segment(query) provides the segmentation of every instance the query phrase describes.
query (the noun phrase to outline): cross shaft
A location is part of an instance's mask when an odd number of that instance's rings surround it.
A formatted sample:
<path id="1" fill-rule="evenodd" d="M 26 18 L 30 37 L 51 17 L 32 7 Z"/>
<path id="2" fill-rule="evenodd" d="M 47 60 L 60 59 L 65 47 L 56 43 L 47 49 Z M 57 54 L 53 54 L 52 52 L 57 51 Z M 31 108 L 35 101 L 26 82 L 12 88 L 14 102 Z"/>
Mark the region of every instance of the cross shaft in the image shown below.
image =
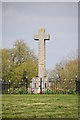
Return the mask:
<path id="1" fill-rule="evenodd" d="M 43 77 L 41 78 L 45 77 L 46 68 L 45 65 L 45 40 L 49 40 L 50 39 L 50 35 L 49 34 L 45 34 L 45 29 L 42 28 L 40 29 L 38 34 L 34 35 L 34 40 L 39 40 L 39 52 L 38 65 L 38 74 L 39 78 Z"/>

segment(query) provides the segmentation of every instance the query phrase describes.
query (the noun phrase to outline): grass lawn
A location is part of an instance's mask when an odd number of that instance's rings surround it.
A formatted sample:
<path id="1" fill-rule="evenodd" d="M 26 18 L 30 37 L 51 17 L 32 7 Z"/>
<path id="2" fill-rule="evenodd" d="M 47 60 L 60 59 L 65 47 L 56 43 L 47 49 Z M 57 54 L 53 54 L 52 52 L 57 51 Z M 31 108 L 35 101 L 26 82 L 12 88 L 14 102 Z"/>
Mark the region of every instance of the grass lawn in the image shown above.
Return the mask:
<path id="1" fill-rule="evenodd" d="M 78 95 L 70 95 L 64 94 L 65 95 L 58 94 L 52 95 L 48 94 L 50 95 L 42 94 L 44 95 L 2 95 L 2 118 L 78 118 Z"/>

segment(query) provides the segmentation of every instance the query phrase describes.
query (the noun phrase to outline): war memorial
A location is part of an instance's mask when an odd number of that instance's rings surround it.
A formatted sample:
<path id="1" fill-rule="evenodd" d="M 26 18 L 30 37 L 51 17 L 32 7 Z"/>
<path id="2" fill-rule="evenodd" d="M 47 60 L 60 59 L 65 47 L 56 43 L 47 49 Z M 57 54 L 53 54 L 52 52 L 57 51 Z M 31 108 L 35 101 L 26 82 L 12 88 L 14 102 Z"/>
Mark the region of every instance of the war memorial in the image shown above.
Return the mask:
<path id="1" fill-rule="evenodd" d="M 35 93 L 41 93 L 45 91 L 49 86 L 48 77 L 46 75 L 46 70 L 45 61 L 46 63 L 45 58 L 45 44 L 46 40 L 50 40 L 50 35 L 49 34 L 45 34 L 45 29 L 41 28 L 40 30 L 39 28 L 39 33 L 34 35 L 34 40 L 39 41 L 38 46 L 39 44 L 39 52 L 37 53 L 39 53 L 38 57 L 39 55 L 38 60 L 38 77 L 36 78 L 34 78 L 31 80 L 32 82 L 30 85 L 31 92 L 32 90 L 34 94 Z"/>

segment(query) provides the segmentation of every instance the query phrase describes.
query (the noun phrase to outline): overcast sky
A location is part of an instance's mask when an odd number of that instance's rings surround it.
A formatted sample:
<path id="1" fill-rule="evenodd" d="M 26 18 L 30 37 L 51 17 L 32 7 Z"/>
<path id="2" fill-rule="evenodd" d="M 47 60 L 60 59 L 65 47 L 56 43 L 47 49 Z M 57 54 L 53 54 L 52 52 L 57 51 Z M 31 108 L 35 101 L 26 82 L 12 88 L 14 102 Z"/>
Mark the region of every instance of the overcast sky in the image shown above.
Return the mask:
<path id="1" fill-rule="evenodd" d="M 78 48 L 78 3 L 55 3 L 33 3 L 23 2 L 19 3 L 15 2 L 13 3 L 7 2 L 9 3 L 2 3 L 2 33 L 3 31 L 2 38 L 2 47 L 5 48 L 12 48 L 15 41 L 19 39 L 23 39 L 28 44 L 31 49 L 34 49 L 36 55 L 38 56 L 38 42 L 33 39 L 34 34 L 37 34 L 40 27 L 41 28 L 45 28 L 45 30 L 46 34 L 50 34 L 50 40 L 48 41 L 46 41 L 46 68 L 54 68 L 56 64 L 56 63 L 60 62 L 62 58 L 68 56 L 66 55 L 72 51 L 76 51 Z"/>

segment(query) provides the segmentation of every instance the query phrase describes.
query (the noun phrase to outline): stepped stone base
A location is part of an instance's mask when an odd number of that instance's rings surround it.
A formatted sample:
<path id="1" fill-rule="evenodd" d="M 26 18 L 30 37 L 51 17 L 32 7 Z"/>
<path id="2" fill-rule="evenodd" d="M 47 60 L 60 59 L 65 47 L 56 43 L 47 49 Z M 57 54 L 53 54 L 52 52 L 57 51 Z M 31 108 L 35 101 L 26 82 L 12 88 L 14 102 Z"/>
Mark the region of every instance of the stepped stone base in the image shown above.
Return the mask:
<path id="1" fill-rule="evenodd" d="M 41 80 L 38 76 L 37 78 L 34 78 L 30 81 L 32 81 L 30 84 L 30 93 L 41 93 L 42 91 L 42 93 L 46 91 L 48 88 L 48 78 L 46 77 L 47 78 L 42 78 L 42 82 Z"/>

